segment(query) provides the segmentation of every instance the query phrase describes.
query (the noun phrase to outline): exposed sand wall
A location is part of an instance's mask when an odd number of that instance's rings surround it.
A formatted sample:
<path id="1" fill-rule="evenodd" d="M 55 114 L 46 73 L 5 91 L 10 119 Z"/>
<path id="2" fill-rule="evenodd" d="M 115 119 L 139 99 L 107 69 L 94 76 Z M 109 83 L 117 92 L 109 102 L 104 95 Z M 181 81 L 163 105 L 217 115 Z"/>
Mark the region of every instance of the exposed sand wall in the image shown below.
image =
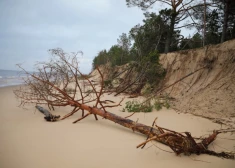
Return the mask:
<path id="1" fill-rule="evenodd" d="M 176 98 L 176 101 L 173 103 L 175 108 L 182 112 L 187 112 L 206 117 L 218 119 L 221 121 L 225 118 L 228 125 L 229 124 L 234 123 L 235 111 L 235 40 L 231 40 L 219 45 L 207 46 L 204 48 L 183 51 L 170 53 L 161 55 L 161 62 L 167 70 L 167 74 L 165 80 L 165 86 L 169 85 L 173 83 L 183 77 L 206 65 L 209 67 L 199 71 L 168 89 L 166 92 L 170 94 L 170 96 Z"/>

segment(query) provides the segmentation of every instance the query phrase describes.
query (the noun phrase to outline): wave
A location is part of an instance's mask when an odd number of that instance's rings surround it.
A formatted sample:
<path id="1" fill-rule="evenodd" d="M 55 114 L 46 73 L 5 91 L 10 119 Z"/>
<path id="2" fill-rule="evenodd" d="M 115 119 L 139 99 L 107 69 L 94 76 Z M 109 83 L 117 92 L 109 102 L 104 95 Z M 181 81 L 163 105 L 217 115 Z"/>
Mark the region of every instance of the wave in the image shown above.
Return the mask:
<path id="1" fill-rule="evenodd" d="M 5 78 L 10 79 L 19 78 L 16 76 L 8 76 Z"/>
<path id="2" fill-rule="evenodd" d="M 24 83 L 24 80 L 22 78 L 16 77 L 9 77 L 5 78 L 0 78 L 0 87 L 10 86 L 15 85 L 20 85 Z"/>

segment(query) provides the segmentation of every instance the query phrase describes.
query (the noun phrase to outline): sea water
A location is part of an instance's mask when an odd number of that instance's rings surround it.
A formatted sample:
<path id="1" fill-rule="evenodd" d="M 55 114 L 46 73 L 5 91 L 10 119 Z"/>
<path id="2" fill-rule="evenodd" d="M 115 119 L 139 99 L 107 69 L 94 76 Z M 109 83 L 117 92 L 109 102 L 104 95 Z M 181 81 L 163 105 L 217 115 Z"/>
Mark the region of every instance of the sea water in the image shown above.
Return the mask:
<path id="1" fill-rule="evenodd" d="M 0 87 L 10 86 L 15 85 L 19 85 L 24 83 L 24 80 L 23 79 L 26 75 L 20 71 L 10 70 L 1 70 L 0 68 Z"/>

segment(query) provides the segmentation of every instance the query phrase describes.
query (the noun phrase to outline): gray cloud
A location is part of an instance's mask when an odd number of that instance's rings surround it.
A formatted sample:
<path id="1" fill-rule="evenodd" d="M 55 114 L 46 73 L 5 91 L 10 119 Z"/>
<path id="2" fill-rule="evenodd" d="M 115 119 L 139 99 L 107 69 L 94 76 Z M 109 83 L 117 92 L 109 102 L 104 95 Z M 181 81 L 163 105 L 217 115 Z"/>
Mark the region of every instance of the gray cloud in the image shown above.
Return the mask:
<path id="1" fill-rule="evenodd" d="M 16 69 L 15 64 L 20 63 L 27 69 L 32 70 L 33 66 L 36 61 L 44 61 L 48 60 L 50 56 L 46 50 L 59 47 L 68 52 L 76 51 L 80 50 L 84 52 L 84 56 L 80 59 L 81 65 L 80 64 L 81 71 L 88 73 L 91 69 L 92 59 L 96 56 L 99 51 L 105 48 L 107 49 L 116 43 L 118 36 L 124 32 L 128 33 L 131 27 L 143 21 L 143 12 L 137 8 L 127 8 L 124 0 L 56 0 L 0 0 L 0 69 Z"/>

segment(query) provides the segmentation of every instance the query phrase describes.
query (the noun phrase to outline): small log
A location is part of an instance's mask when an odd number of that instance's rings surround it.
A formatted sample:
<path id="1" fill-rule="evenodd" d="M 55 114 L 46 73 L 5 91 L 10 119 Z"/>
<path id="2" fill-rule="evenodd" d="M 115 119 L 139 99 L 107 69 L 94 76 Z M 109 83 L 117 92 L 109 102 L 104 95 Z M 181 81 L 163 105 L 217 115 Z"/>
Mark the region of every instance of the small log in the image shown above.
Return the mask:
<path id="1" fill-rule="evenodd" d="M 45 115 L 44 119 L 47 121 L 53 122 L 57 121 L 60 117 L 60 115 L 53 115 L 47 110 L 37 105 L 35 107 L 43 114 Z"/>

